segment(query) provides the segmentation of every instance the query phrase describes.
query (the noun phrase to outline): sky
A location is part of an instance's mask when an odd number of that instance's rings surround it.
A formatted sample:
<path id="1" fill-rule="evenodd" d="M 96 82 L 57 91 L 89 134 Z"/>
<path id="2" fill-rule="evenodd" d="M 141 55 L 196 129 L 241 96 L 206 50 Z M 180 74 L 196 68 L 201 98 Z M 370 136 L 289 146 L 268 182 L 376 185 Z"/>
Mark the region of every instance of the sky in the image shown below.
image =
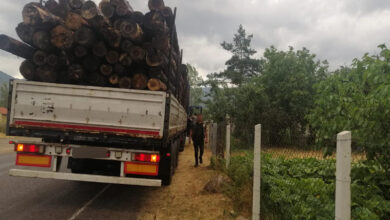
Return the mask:
<path id="1" fill-rule="evenodd" d="M 254 57 L 260 59 L 264 50 L 272 45 L 281 50 L 287 50 L 289 46 L 299 49 L 306 47 L 321 60 L 328 60 L 333 71 L 342 65 L 349 65 L 353 59 L 362 57 L 366 52 L 373 53 L 378 53 L 377 46 L 384 43 L 390 46 L 390 0 L 253 0 L 165 0 L 166 5 L 178 8 L 177 27 L 181 47 L 184 51 L 184 62 L 194 65 L 203 77 L 210 73 L 217 72 L 224 70 L 226 61 L 232 56 L 221 48 L 220 43 L 224 41 L 231 41 L 240 24 L 244 26 L 248 34 L 254 34 L 252 45 L 258 52 Z M 22 0 L 2 0 L 0 7 L 0 32 L 17 38 L 14 30 L 17 24 L 22 21 L 21 12 L 23 5 L 30 1 Z M 0 50 L 0 70 L 16 77 L 21 78 L 18 70 L 20 64 L 23 60 Z M 135 10 L 147 12 L 147 0 L 129 0 Z"/>

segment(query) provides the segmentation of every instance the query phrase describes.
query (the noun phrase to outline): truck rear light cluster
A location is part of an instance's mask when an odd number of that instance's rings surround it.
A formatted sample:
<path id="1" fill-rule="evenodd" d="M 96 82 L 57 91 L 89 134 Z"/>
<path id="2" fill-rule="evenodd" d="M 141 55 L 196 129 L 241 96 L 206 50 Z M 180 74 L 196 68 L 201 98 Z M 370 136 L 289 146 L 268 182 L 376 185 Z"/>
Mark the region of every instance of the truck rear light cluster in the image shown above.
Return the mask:
<path id="1" fill-rule="evenodd" d="M 160 160 L 160 155 L 156 154 L 150 154 L 138 153 L 134 153 L 133 156 L 133 161 L 146 162 L 158 163 Z"/>
<path id="2" fill-rule="evenodd" d="M 42 146 L 37 145 L 33 144 L 15 144 L 15 150 L 16 152 L 33 153 L 44 153 L 44 147 Z"/>

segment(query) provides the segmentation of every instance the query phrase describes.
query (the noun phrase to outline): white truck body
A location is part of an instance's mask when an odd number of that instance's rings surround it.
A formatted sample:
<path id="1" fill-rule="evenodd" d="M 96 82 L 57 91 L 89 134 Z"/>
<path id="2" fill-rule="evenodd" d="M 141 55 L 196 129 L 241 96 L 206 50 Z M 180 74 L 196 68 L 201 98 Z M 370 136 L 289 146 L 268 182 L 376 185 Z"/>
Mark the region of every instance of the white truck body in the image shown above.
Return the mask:
<path id="1" fill-rule="evenodd" d="M 24 166 L 43 167 L 49 170 L 37 170 L 11 169 L 8 173 L 12 176 L 55 179 L 107 183 L 150 186 L 159 186 L 170 183 L 170 179 L 177 162 L 179 147 L 184 146 L 185 132 L 187 125 L 187 113 L 181 104 L 169 93 L 157 91 L 149 91 L 48 83 L 19 80 L 12 80 L 10 89 L 9 111 L 7 129 L 7 134 L 43 138 L 49 133 L 73 136 L 97 136 L 104 139 L 108 136 L 118 138 L 123 141 L 125 146 L 119 146 L 113 142 L 102 143 L 98 141 L 93 141 L 86 145 L 69 142 L 63 142 L 62 138 L 56 141 L 52 139 L 40 142 L 13 142 L 17 154 L 16 165 Z M 68 158 L 68 168 L 72 169 L 73 165 L 69 166 L 69 160 L 94 160 L 94 162 L 81 162 L 94 166 L 102 161 L 107 162 L 115 162 L 118 166 L 114 176 L 101 175 L 73 172 L 61 172 L 59 169 L 63 158 Z M 143 141 L 155 143 L 150 146 L 142 146 Z"/>
<path id="2" fill-rule="evenodd" d="M 163 136 L 166 99 L 167 93 L 163 92 L 109 88 L 86 86 L 47 83 L 19 80 L 14 80 L 11 101 L 9 124 L 10 127 L 25 128 L 40 128 L 60 130 L 67 130 L 86 133 L 101 133 L 135 137 L 161 139 Z M 186 129 L 187 117 L 185 110 L 174 97 L 171 96 L 169 128 L 169 136 L 173 135 Z"/>

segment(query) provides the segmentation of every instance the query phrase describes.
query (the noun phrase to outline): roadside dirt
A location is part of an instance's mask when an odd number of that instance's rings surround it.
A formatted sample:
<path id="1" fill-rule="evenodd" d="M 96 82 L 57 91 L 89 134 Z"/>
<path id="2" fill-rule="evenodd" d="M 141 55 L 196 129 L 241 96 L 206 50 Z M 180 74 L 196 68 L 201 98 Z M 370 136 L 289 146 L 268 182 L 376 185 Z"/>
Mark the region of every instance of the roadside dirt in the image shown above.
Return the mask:
<path id="1" fill-rule="evenodd" d="M 171 185 L 167 187 L 158 188 L 150 190 L 143 202 L 143 207 L 139 213 L 138 219 L 155 219 L 159 220 L 172 219 L 227 219 L 231 218 L 229 213 L 233 210 L 231 200 L 222 193 L 210 194 L 203 191 L 203 188 L 206 184 L 217 172 L 209 168 L 211 154 L 209 150 L 205 149 L 204 163 L 195 169 L 194 164 L 194 151 L 192 145 L 187 145 L 184 152 L 182 152 L 179 158 L 179 164 L 175 174 Z"/>

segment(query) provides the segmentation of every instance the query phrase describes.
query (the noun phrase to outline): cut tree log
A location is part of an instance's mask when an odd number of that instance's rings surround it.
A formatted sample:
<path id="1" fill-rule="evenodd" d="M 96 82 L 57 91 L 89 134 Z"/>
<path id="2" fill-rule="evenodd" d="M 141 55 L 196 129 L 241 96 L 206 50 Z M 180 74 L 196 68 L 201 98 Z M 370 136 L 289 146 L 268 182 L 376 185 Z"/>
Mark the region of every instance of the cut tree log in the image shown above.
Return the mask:
<path id="1" fill-rule="evenodd" d="M 159 79 L 166 84 L 168 83 L 168 78 L 166 74 L 165 74 L 161 68 L 150 68 L 148 74 L 150 78 L 155 78 Z"/>
<path id="2" fill-rule="evenodd" d="M 121 22 L 120 31 L 122 35 L 122 37 L 127 38 L 133 41 L 134 42 L 141 42 L 142 40 L 143 32 L 141 26 L 129 19 Z"/>
<path id="3" fill-rule="evenodd" d="M 81 16 L 88 20 L 93 19 L 97 16 L 100 15 L 100 12 L 98 8 L 94 2 L 92 1 L 88 1 L 84 3 L 81 8 Z"/>
<path id="4" fill-rule="evenodd" d="M 138 46 L 133 46 L 132 48 L 131 46 L 130 52 L 129 54 L 131 58 L 134 62 L 138 62 L 139 63 L 144 61 L 145 59 L 146 53 L 144 49 Z"/>
<path id="5" fill-rule="evenodd" d="M 24 6 L 22 13 L 23 18 L 23 22 L 27 25 L 33 25 L 50 24 L 54 24 L 59 23 L 61 19 L 48 11 L 38 6 L 37 3 L 29 3 Z"/>
<path id="6" fill-rule="evenodd" d="M 149 0 L 148 5 L 149 9 L 152 11 L 160 11 L 164 9 L 165 7 L 164 1 L 162 0 Z"/>
<path id="7" fill-rule="evenodd" d="M 20 72 L 23 77 L 28 80 L 34 80 L 36 77 L 36 65 L 35 67 L 34 63 L 29 60 L 26 60 L 22 62 L 19 69 Z"/>
<path id="8" fill-rule="evenodd" d="M 113 72 L 113 67 L 110 65 L 106 64 L 102 64 L 100 68 L 100 72 L 105 76 L 110 76 Z"/>
<path id="9" fill-rule="evenodd" d="M 58 3 L 54 0 L 48 0 L 45 4 L 45 8 L 51 13 L 56 16 L 61 17 L 59 18 L 65 19 L 67 15 L 70 10 L 69 3 L 68 5 L 68 0 L 59 0 Z"/>
<path id="10" fill-rule="evenodd" d="M 31 59 L 32 58 L 35 51 L 35 49 L 28 45 L 12 38 L 6 35 L 2 34 L 0 36 L 0 49 L 1 49 L 17 56 L 20 57 L 27 59 Z"/>
<path id="11" fill-rule="evenodd" d="M 67 67 L 75 62 L 75 57 L 73 53 L 70 52 L 72 51 L 65 51 L 63 50 L 58 53 L 58 62 L 60 66 L 64 66 Z"/>
<path id="12" fill-rule="evenodd" d="M 153 78 L 149 79 L 149 80 L 147 84 L 148 89 L 152 91 L 166 91 L 167 89 L 166 85 L 160 80 L 156 78 Z"/>
<path id="13" fill-rule="evenodd" d="M 52 67 L 47 65 L 43 65 L 45 66 L 39 66 L 36 71 L 37 77 L 38 77 L 40 81 L 45 82 L 52 82 L 50 83 L 56 82 L 57 78 L 57 74 L 55 70 L 56 69 Z"/>
<path id="14" fill-rule="evenodd" d="M 68 0 L 69 2 L 70 7 L 73 9 L 81 9 L 83 5 L 85 2 L 84 0 Z"/>
<path id="15" fill-rule="evenodd" d="M 88 51 L 86 47 L 79 45 L 77 46 L 73 49 L 73 50 L 76 57 L 80 58 L 85 57 L 88 53 Z"/>
<path id="16" fill-rule="evenodd" d="M 51 13 L 55 15 L 53 12 L 54 11 L 58 8 L 56 7 L 59 7 L 59 5 L 57 1 L 53 0 L 50 0 L 46 1 L 46 2 L 44 7 Z"/>
<path id="17" fill-rule="evenodd" d="M 23 23 L 19 23 L 15 30 L 19 38 L 24 42 L 31 45 L 33 43 L 33 39 L 34 29 L 31 25 L 27 25 L 22 22 Z"/>
<path id="18" fill-rule="evenodd" d="M 69 49 L 73 46 L 74 38 L 74 32 L 68 29 L 62 25 L 57 25 L 51 32 L 51 44 L 60 49 Z"/>
<path id="19" fill-rule="evenodd" d="M 167 25 L 164 17 L 160 12 L 156 11 L 152 11 L 145 14 L 143 24 L 146 30 L 144 31 L 147 31 L 154 35 L 162 33 L 167 33 L 169 29 Z"/>
<path id="20" fill-rule="evenodd" d="M 143 13 L 139 11 L 136 11 L 132 13 L 130 17 L 132 21 L 133 21 L 142 26 L 144 18 L 144 14 Z"/>
<path id="21" fill-rule="evenodd" d="M 132 87 L 132 79 L 128 77 L 122 77 L 120 78 L 118 83 L 120 88 L 124 88 L 129 89 Z"/>
<path id="22" fill-rule="evenodd" d="M 131 48 L 133 45 L 133 43 L 129 40 L 123 40 L 121 44 L 121 50 L 125 52 L 130 53 L 131 49 Z"/>
<path id="23" fill-rule="evenodd" d="M 113 70 L 115 74 L 121 75 L 125 75 L 126 71 L 126 70 L 125 66 L 121 65 L 120 63 L 116 63 L 114 66 L 114 70 Z"/>
<path id="24" fill-rule="evenodd" d="M 131 55 L 129 55 L 126 53 L 122 53 L 119 58 L 119 62 L 124 66 L 127 66 L 128 67 L 132 65 L 132 60 L 130 56 Z"/>
<path id="25" fill-rule="evenodd" d="M 46 56 L 46 61 L 45 59 L 46 64 L 50 66 L 55 67 L 57 66 L 59 62 L 58 61 L 58 56 L 55 54 L 48 54 L 50 55 Z"/>
<path id="26" fill-rule="evenodd" d="M 103 76 L 99 74 L 95 73 L 90 73 L 86 75 L 86 80 L 90 85 L 97 86 L 105 86 L 107 84 L 107 80 L 106 77 Z"/>
<path id="27" fill-rule="evenodd" d="M 35 52 L 33 56 L 33 59 L 32 59 L 34 63 L 35 64 L 39 66 L 45 65 L 46 63 L 46 61 L 47 53 L 41 50 L 39 50 Z"/>
<path id="28" fill-rule="evenodd" d="M 87 55 L 83 60 L 83 68 L 87 71 L 91 73 L 95 73 L 99 72 L 100 67 L 101 63 L 100 59 L 98 57 L 91 55 Z"/>
<path id="29" fill-rule="evenodd" d="M 114 0 L 114 1 L 116 5 L 116 14 L 120 17 L 124 17 L 129 16 L 134 12 L 133 8 L 132 8 L 127 0 Z"/>
<path id="30" fill-rule="evenodd" d="M 93 19 L 89 19 L 88 22 L 90 25 L 91 26 L 95 28 L 95 30 L 100 30 L 98 29 L 106 28 L 111 26 L 109 20 L 102 15 L 98 14 L 100 15 L 95 16 Z"/>
<path id="31" fill-rule="evenodd" d="M 166 23 L 169 25 L 173 23 L 175 21 L 173 21 L 174 19 L 174 15 L 173 10 L 169 7 L 164 7 L 164 8 L 161 12 L 161 13 L 164 17 L 166 19 Z"/>
<path id="32" fill-rule="evenodd" d="M 114 64 L 118 62 L 119 58 L 119 53 L 117 51 L 113 50 L 109 50 L 106 55 L 105 57 L 107 62 L 110 64 Z"/>
<path id="33" fill-rule="evenodd" d="M 92 50 L 93 54 L 98 57 L 105 57 L 105 56 L 107 53 L 107 48 L 104 42 L 101 41 L 94 45 L 94 46 Z"/>
<path id="34" fill-rule="evenodd" d="M 114 17 L 115 13 L 115 8 L 110 2 L 110 0 L 104 0 L 100 2 L 99 7 L 99 8 L 104 16 L 109 19 L 113 17 Z"/>
<path id="35" fill-rule="evenodd" d="M 157 52 L 158 51 L 148 50 L 146 56 L 146 64 L 150 67 L 157 67 L 162 65 L 163 63 L 162 54 Z"/>
<path id="36" fill-rule="evenodd" d="M 79 29 L 83 26 L 89 26 L 88 22 L 80 15 L 76 13 L 70 12 L 66 17 L 65 22 L 65 26 L 70 29 L 75 31 Z"/>
<path id="37" fill-rule="evenodd" d="M 74 37 L 76 42 L 80 44 L 81 45 L 88 47 L 92 46 L 95 43 L 96 39 L 96 35 L 93 30 L 87 27 L 80 27 L 75 33 Z"/>
<path id="38" fill-rule="evenodd" d="M 84 77 L 85 73 L 83 68 L 82 66 L 77 64 L 72 64 L 74 65 L 69 66 L 68 71 L 68 75 L 69 79 L 73 82 L 81 82 Z"/>
<path id="39" fill-rule="evenodd" d="M 54 49 L 51 43 L 50 33 L 42 30 L 43 31 L 38 31 L 33 34 L 33 41 L 32 45 L 37 48 L 41 50 L 49 51 Z"/>
<path id="40" fill-rule="evenodd" d="M 131 88 L 134 89 L 143 90 L 147 88 L 147 84 L 148 80 L 147 76 L 141 73 L 135 73 L 131 80 Z"/>
<path id="41" fill-rule="evenodd" d="M 110 84 L 114 85 L 118 85 L 119 81 L 119 76 L 117 75 L 111 75 L 109 78 L 109 80 Z"/>
<path id="42" fill-rule="evenodd" d="M 106 28 L 104 28 L 100 30 L 100 32 L 107 43 L 112 47 L 116 48 L 120 47 L 121 41 L 121 34 L 119 30 L 115 30 L 114 28 L 110 27 Z"/>
<path id="43" fill-rule="evenodd" d="M 121 22 L 120 29 L 121 35 L 125 38 L 131 39 L 134 42 L 141 42 L 142 40 L 143 32 L 141 27 L 136 23 L 129 19 Z"/>
<path id="44" fill-rule="evenodd" d="M 113 23 L 114 30 L 115 29 L 120 31 L 120 27 L 122 23 L 125 19 L 121 18 L 116 19 Z"/>
<path id="45" fill-rule="evenodd" d="M 160 50 L 166 52 L 164 53 L 168 54 L 171 47 L 170 46 L 170 39 L 168 35 L 166 34 L 161 34 L 152 38 L 152 45 L 156 50 Z M 174 54 L 174 58 L 175 57 L 178 55 Z"/>

